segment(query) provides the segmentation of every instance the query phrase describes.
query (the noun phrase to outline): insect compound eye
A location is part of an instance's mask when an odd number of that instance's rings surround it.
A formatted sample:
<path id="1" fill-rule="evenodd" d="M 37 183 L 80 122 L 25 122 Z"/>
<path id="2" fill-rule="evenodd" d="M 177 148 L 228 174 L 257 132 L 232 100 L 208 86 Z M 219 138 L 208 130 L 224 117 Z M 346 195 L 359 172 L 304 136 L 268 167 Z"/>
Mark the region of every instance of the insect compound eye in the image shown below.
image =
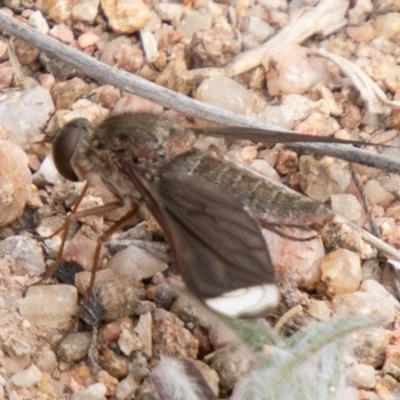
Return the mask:
<path id="1" fill-rule="evenodd" d="M 81 118 L 72 121 L 65 125 L 57 134 L 53 143 L 53 159 L 58 172 L 65 178 L 73 182 L 80 181 L 74 170 L 71 164 L 72 157 L 73 155 L 82 130 L 86 128 L 88 121 Z"/>

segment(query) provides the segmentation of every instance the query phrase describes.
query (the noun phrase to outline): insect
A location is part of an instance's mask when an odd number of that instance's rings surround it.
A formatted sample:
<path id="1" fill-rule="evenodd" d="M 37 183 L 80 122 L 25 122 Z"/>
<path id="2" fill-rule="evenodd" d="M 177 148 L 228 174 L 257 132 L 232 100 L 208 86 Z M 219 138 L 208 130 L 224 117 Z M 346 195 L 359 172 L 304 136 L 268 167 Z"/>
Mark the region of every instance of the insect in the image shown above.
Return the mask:
<path id="1" fill-rule="evenodd" d="M 171 245 L 175 260 L 184 281 L 191 292 L 215 311 L 232 317 L 261 315 L 278 304 L 279 294 L 269 253 L 259 226 L 285 221 L 290 224 L 294 209 L 301 207 L 306 217 L 298 223 L 307 228 L 307 215 L 313 215 L 314 224 L 323 224 L 334 217 L 318 203 L 307 199 L 302 200 L 300 206 L 298 197 L 273 191 L 256 174 L 225 161 L 217 151 L 211 147 L 203 152 L 192 147 L 196 137 L 195 133 L 162 116 L 145 113 L 126 113 L 108 117 L 97 128 L 87 120 L 82 118 L 71 121 L 57 133 L 53 146 L 54 161 L 61 175 L 72 181 L 85 180 L 102 183 L 115 195 L 119 203 L 129 203 L 133 210 L 137 201 L 143 199 Z M 339 140 L 306 136 L 304 140 L 346 142 Z M 285 141 L 303 141 L 294 134 Z M 119 226 L 131 218 L 132 213 L 128 213 Z"/>

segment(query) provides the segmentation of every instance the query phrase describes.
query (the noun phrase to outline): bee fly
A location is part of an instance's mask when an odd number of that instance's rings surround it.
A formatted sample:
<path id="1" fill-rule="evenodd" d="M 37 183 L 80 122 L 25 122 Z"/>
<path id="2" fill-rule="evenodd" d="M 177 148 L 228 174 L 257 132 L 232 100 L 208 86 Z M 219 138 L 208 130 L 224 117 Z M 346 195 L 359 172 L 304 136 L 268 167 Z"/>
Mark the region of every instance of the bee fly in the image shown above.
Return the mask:
<path id="1" fill-rule="evenodd" d="M 81 118 L 69 122 L 56 136 L 53 147 L 54 162 L 61 175 L 71 181 L 85 180 L 102 183 L 122 202 L 131 204 L 133 209 L 138 200 L 143 199 L 162 229 L 172 248 L 176 263 L 184 281 L 191 292 L 215 311 L 231 317 L 260 315 L 279 304 L 279 294 L 269 253 L 258 223 L 264 225 L 284 220 L 290 225 L 294 209 L 301 207 L 305 218 L 298 224 L 309 228 L 307 216 L 313 215 L 313 222 L 321 225 L 334 217 L 321 205 L 305 198 L 300 206 L 298 196 L 283 198 L 281 191 L 272 191 L 256 174 L 225 161 L 212 149 L 202 152 L 192 147 L 196 138 L 195 132 L 161 116 L 144 113 L 126 113 L 109 117 L 95 128 L 88 120 Z M 286 136 L 286 141 L 329 141 L 339 143 L 361 143 L 293 134 L 291 138 Z M 123 222 L 127 222 L 133 213 L 129 213 Z M 275 137 L 272 142 L 281 142 Z"/>

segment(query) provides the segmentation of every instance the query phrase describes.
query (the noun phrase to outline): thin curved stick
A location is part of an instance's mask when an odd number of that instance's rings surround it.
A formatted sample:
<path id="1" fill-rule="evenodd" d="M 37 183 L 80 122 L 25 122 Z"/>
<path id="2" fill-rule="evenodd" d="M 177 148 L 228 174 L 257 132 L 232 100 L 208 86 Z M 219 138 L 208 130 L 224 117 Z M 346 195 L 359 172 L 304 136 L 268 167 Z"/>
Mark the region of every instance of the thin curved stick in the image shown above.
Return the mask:
<path id="1" fill-rule="evenodd" d="M 246 127 L 271 130 L 284 133 L 294 131 L 288 131 L 267 122 L 251 118 L 198 101 L 155 84 L 125 71 L 115 69 L 46 35 L 35 29 L 14 19 L 0 10 L 0 28 L 80 70 L 88 76 L 101 82 L 106 83 L 123 90 L 153 101 L 167 108 L 173 109 L 192 117 L 199 118 L 227 126 Z M 387 170 L 396 173 L 400 173 L 400 160 L 380 154 L 372 154 L 357 148 L 342 145 L 307 143 L 297 143 L 289 146 L 293 148 L 308 151 L 316 154 L 327 155 L 349 161 Z"/>

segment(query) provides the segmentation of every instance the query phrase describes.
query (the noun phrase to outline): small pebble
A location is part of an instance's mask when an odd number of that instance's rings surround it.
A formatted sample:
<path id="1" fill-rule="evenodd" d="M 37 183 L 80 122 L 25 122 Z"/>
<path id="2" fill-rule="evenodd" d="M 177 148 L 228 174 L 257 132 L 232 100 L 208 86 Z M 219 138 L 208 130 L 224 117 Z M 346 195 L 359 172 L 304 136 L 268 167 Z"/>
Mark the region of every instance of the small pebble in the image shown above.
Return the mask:
<path id="1" fill-rule="evenodd" d="M 133 45 L 131 41 L 125 36 L 120 36 L 113 40 L 108 43 L 105 48 L 100 58 L 101 61 L 111 66 L 117 66 L 120 68 L 130 72 L 136 72 L 143 64 L 143 53 L 141 49 L 137 46 Z"/>
<path id="2" fill-rule="evenodd" d="M 350 194 L 331 194 L 331 201 L 332 211 L 341 215 L 350 221 L 356 221 L 360 219 L 362 215 L 363 209 L 359 201 L 354 195 Z"/>
<path id="3" fill-rule="evenodd" d="M 251 16 L 249 20 L 248 31 L 248 32 L 253 34 L 256 38 L 262 41 L 266 40 L 266 39 L 274 33 L 274 29 L 266 22 L 260 18 L 255 16 Z"/>
<path id="4" fill-rule="evenodd" d="M 141 316 L 137 324 L 134 329 L 134 331 L 137 335 L 141 342 L 142 346 L 142 351 L 145 356 L 149 358 L 152 356 L 152 317 L 150 312 L 147 313 Z"/>
<path id="5" fill-rule="evenodd" d="M 118 384 L 116 388 L 115 395 L 117 400 L 124 400 L 128 399 L 131 394 L 135 392 L 135 391 L 140 385 L 140 383 L 136 380 L 132 374 L 129 374 L 126 378 L 122 379 Z"/>
<path id="6" fill-rule="evenodd" d="M 155 306 L 166 309 L 169 309 L 176 298 L 176 292 L 169 285 L 165 284 L 161 284 L 156 286 L 152 289 L 146 291 L 146 296 L 152 296 L 148 297 L 157 305 Z"/>
<path id="7" fill-rule="evenodd" d="M 289 93 L 303 93 L 311 89 L 315 84 L 320 83 L 325 73 L 325 71 L 322 65 L 317 68 L 310 61 L 307 56 L 305 49 L 296 44 L 292 44 L 286 43 L 285 46 L 278 45 L 270 48 L 262 62 L 267 72 L 267 83 L 269 94 L 273 96 Z"/>
<path id="8" fill-rule="evenodd" d="M 234 351 L 229 347 L 225 348 L 225 349 L 215 353 L 209 364 L 211 368 L 217 372 L 220 380 L 219 384 L 220 388 L 220 395 L 228 394 L 233 388 L 240 378 L 248 374 L 251 368 L 251 364 L 248 358 L 238 354 L 239 353 Z"/>
<path id="9" fill-rule="evenodd" d="M 10 260 L 12 274 L 21 276 L 27 274 L 31 277 L 42 275 L 45 271 L 45 263 L 42 249 L 38 241 L 24 236 L 12 236 L 0 241 L 0 258 L 4 260 Z"/>
<path id="10" fill-rule="evenodd" d="M 80 233 L 77 233 L 71 240 L 66 242 L 63 254 L 63 258 L 65 261 L 77 263 L 87 271 L 91 271 L 93 265 L 93 261 L 94 253 L 96 245 L 96 241 L 87 237 Z M 100 260 L 102 256 L 102 252 L 100 253 Z"/>
<path id="11" fill-rule="evenodd" d="M 206 67 L 221 67 L 229 63 L 239 52 L 241 48 L 239 41 L 236 38 L 231 26 L 225 23 L 226 24 L 215 24 L 210 30 L 200 30 L 193 35 L 191 43 L 191 50 L 194 66 L 195 68 Z"/>
<path id="12" fill-rule="evenodd" d="M 54 104 L 49 91 L 38 85 L 18 92 L 12 91 L 2 94 L 2 100 L 0 103 L 0 113 L 1 125 L 8 129 L 12 132 L 14 138 L 20 143 L 25 145 L 34 137 L 41 134 L 43 126 L 48 122 L 50 114 L 54 112 Z M 15 156 L 15 160 L 23 160 L 22 156 Z"/>
<path id="13" fill-rule="evenodd" d="M 101 5 L 104 13 L 108 20 L 110 28 L 117 34 L 131 34 L 143 28 L 149 19 L 151 14 L 149 9 L 142 0 L 131 0 L 127 2 L 123 2 L 114 0 L 102 0 Z"/>
<path id="14" fill-rule="evenodd" d="M 345 249 L 338 249 L 328 254 L 324 259 L 321 266 L 322 274 L 321 281 L 325 284 L 327 291 L 330 296 L 334 296 L 339 294 L 352 293 L 356 291 L 359 287 L 361 282 L 362 276 L 361 264 L 359 256 L 357 254 Z"/>
<path id="15" fill-rule="evenodd" d="M 377 36 L 381 38 L 392 39 L 398 36 L 400 32 L 400 15 L 397 11 L 396 13 L 389 13 L 382 15 L 378 15 L 375 19 L 374 26 Z"/>
<path id="16" fill-rule="evenodd" d="M 191 39 L 196 32 L 200 30 L 204 30 L 206 31 L 211 29 L 212 25 L 212 16 L 207 12 L 203 10 L 193 10 L 186 12 L 186 13 L 178 24 L 177 28 L 184 32 L 186 38 Z"/>
<path id="17" fill-rule="evenodd" d="M 141 350 L 143 346 L 141 341 L 137 334 L 131 329 L 124 328 L 121 332 L 118 341 L 118 345 L 123 354 L 124 354 L 129 357 L 136 351 Z"/>
<path id="18" fill-rule="evenodd" d="M 307 313 L 308 313 L 312 316 L 318 320 L 323 321 L 327 321 L 331 318 L 331 314 L 332 312 L 327 301 L 311 299 L 307 307 Z"/>
<path id="19" fill-rule="evenodd" d="M 362 389 L 373 389 L 376 384 L 376 378 L 377 372 L 372 366 L 364 364 L 355 364 L 350 367 L 349 373 L 349 379 L 357 388 Z"/>
<path id="20" fill-rule="evenodd" d="M 131 328 L 133 329 L 133 320 L 127 317 L 122 317 L 118 319 L 113 321 L 112 321 L 105 325 L 101 332 L 102 338 L 107 342 L 115 342 L 118 340 L 119 336 L 123 329 Z"/>
<path id="21" fill-rule="evenodd" d="M 28 388 L 39 383 L 42 379 L 43 377 L 42 373 L 35 365 L 31 365 L 31 366 L 24 370 L 16 373 L 11 377 L 11 382 L 16 386 L 22 388 Z"/>
<path id="22" fill-rule="evenodd" d="M 184 11 L 184 7 L 182 4 L 172 3 L 159 3 L 155 5 L 155 10 L 162 21 L 166 21 L 170 22 L 176 20 L 174 21 L 179 21 L 181 18 L 182 14 Z"/>
<path id="23" fill-rule="evenodd" d="M 113 111 L 118 113 L 129 112 L 148 112 L 156 114 L 161 114 L 164 110 L 162 106 L 153 102 L 131 94 L 127 94 L 120 98 L 116 102 Z"/>
<path id="24" fill-rule="evenodd" d="M 158 49 L 158 45 L 153 33 L 149 31 L 143 29 L 140 33 L 141 40 L 146 59 L 147 61 L 151 63 L 153 62 L 158 58 L 159 54 Z"/>
<path id="25" fill-rule="evenodd" d="M 72 31 L 68 26 L 63 23 L 62 24 L 58 24 L 54 25 L 52 29 L 50 31 L 50 36 L 51 36 L 60 41 L 67 44 L 72 43 L 73 39 L 74 41 L 74 36 Z"/>
<path id="26" fill-rule="evenodd" d="M 303 191 L 309 197 L 320 202 L 324 203 L 334 194 L 340 193 L 340 189 L 339 185 L 329 174 L 329 172 L 325 165 L 320 161 L 316 160 L 313 156 L 301 156 L 299 165 L 300 173 L 300 184 Z"/>
<path id="27" fill-rule="evenodd" d="M 386 349 L 386 353 L 385 362 L 383 368 L 383 372 L 391 375 L 398 380 L 399 378 L 400 380 L 400 347 L 397 345 L 388 345 Z"/>
<path id="28" fill-rule="evenodd" d="M 386 193 L 385 189 L 381 186 L 377 180 L 372 179 L 368 181 L 364 187 L 364 192 L 370 204 L 375 204 L 379 203 L 385 199 Z"/>
<path id="29" fill-rule="evenodd" d="M 79 391 L 72 394 L 71 399 L 72 400 L 106 400 L 106 397 L 107 387 L 102 383 L 99 382 L 94 384 L 90 385 L 84 389 Z"/>
<path id="30" fill-rule="evenodd" d="M 89 287 L 90 279 L 91 281 L 92 271 L 80 271 L 75 275 L 75 279 L 73 284 L 77 287 L 78 291 L 81 295 L 85 295 Z M 114 272 L 107 268 L 96 272 L 94 283 L 94 288 L 100 287 L 115 276 Z"/>
<path id="31" fill-rule="evenodd" d="M 100 0 L 82 0 L 73 3 L 72 12 L 72 18 L 77 21 L 81 21 L 86 22 L 89 24 L 93 24 L 99 12 L 99 8 Z"/>
<path id="32" fill-rule="evenodd" d="M 43 33 L 46 34 L 48 33 L 49 29 L 48 23 L 39 10 L 32 12 L 30 16 L 29 15 L 28 23 L 29 25 L 34 27 Z"/>
<path id="33" fill-rule="evenodd" d="M 228 110 L 242 114 L 245 114 L 254 109 L 256 98 L 253 92 L 252 92 L 239 83 L 230 78 L 224 77 L 214 77 L 210 78 L 204 79 L 198 88 L 196 94 L 196 99 Z"/>
<path id="34" fill-rule="evenodd" d="M 325 255 L 325 251 L 320 237 L 313 237 L 308 240 L 302 241 L 290 240 L 271 231 L 265 230 L 262 231 L 268 245 L 276 273 L 280 280 L 286 281 L 303 288 L 314 288 L 321 278 L 321 270 L 320 265 Z M 293 236 L 301 238 L 310 237 L 310 232 L 297 230 L 289 234 Z"/>
<path id="35" fill-rule="evenodd" d="M 52 89 L 52 95 L 54 100 L 56 104 L 56 109 L 69 109 L 76 100 L 89 93 L 91 89 L 90 85 L 86 83 L 83 79 L 76 77 L 72 79 L 67 81 L 56 82 Z"/>
<path id="36" fill-rule="evenodd" d="M 358 42 L 368 42 L 374 39 L 376 35 L 376 33 L 373 27 L 369 25 L 364 25 L 362 26 L 357 26 L 349 27 L 347 28 L 347 32 L 350 37 Z"/>
<path id="37" fill-rule="evenodd" d="M 365 330 L 350 333 L 349 340 L 352 344 L 352 352 L 359 363 L 370 365 L 377 369 L 381 369 L 385 361 L 386 349 L 389 343 L 389 336 L 387 331 L 380 327 L 376 327 Z"/>
<path id="38" fill-rule="evenodd" d="M 77 38 L 77 42 L 78 46 L 82 49 L 86 49 L 84 48 L 95 45 L 99 39 L 99 35 L 98 37 L 94 32 L 86 32 L 79 36 L 78 40 Z"/>
<path id="39" fill-rule="evenodd" d="M 146 251 L 135 246 L 129 246 L 112 257 L 110 261 L 108 262 L 107 267 L 113 270 L 118 275 L 123 274 L 130 275 L 138 281 L 152 277 L 157 272 L 165 271 L 168 267 L 168 265 Z"/>
<path id="40" fill-rule="evenodd" d="M 18 306 L 21 316 L 33 324 L 39 326 L 53 328 L 67 328 L 70 322 L 77 305 L 77 290 L 71 285 L 61 285 L 33 286 L 29 287 L 24 298 L 20 300 Z"/>
<path id="41" fill-rule="evenodd" d="M 105 346 L 102 346 L 99 351 L 99 362 L 100 366 L 112 376 L 118 379 L 123 379 L 128 375 L 129 371 L 130 362 L 128 358 L 124 356 L 117 354 L 109 348 Z"/>
<path id="42" fill-rule="evenodd" d="M 134 312 L 137 302 L 144 298 L 144 290 L 138 287 L 137 286 L 137 282 L 131 275 L 117 275 L 112 277 L 100 287 L 96 288 L 96 295 L 99 302 L 101 303 L 105 310 L 105 315 L 104 317 L 105 321 L 111 321 L 126 316 L 131 316 Z"/>
<path id="43" fill-rule="evenodd" d="M 334 312 L 334 316 L 339 317 L 348 317 L 359 316 L 385 318 L 385 323 L 389 323 L 393 321 L 396 315 L 396 311 L 400 306 L 399 302 L 380 284 L 378 282 L 371 280 L 367 280 L 362 283 L 359 291 L 353 293 L 338 295 L 333 298 L 332 303 L 332 307 Z"/>
<path id="44" fill-rule="evenodd" d="M 19 39 L 16 39 L 14 43 L 15 51 L 17 58 L 21 65 L 26 66 L 32 64 L 38 60 L 39 54 L 39 49 L 28 43 Z"/>
<path id="45" fill-rule="evenodd" d="M 198 341 L 188 330 L 183 327 L 176 325 L 169 321 L 164 320 L 164 321 L 155 322 L 152 335 L 153 341 L 153 349 L 155 353 L 159 353 L 171 357 L 183 357 L 196 358 L 198 351 Z"/>
<path id="46" fill-rule="evenodd" d="M 72 332 L 63 338 L 57 349 L 57 353 L 61 360 L 71 363 L 81 361 L 87 357 L 91 341 L 91 336 L 90 332 Z"/>
<path id="47" fill-rule="evenodd" d="M 41 371 L 44 372 L 51 374 L 54 372 L 57 367 L 57 363 L 58 363 L 56 356 L 56 355 L 52 350 L 48 349 L 42 349 L 36 356 L 36 364 Z"/>

